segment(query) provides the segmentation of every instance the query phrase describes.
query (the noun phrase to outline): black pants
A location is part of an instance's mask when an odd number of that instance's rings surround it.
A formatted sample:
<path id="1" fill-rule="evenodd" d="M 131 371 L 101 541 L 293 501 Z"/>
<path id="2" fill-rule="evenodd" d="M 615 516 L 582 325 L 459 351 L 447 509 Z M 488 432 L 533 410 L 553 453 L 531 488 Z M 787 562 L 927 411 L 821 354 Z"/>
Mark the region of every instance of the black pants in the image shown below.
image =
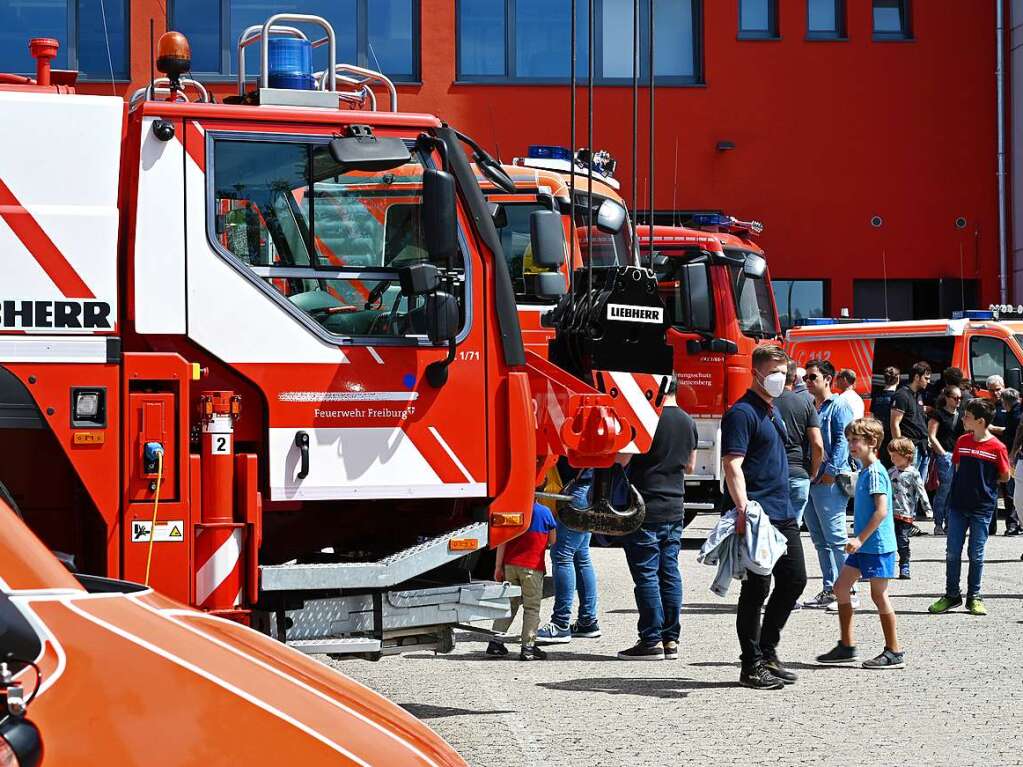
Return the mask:
<path id="1" fill-rule="evenodd" d="M 899 519 L 895 519 L 895 529 L 900 567 L 909 564 L 911 559 L 910 544 L 911 531 L 913 526 L 913 522 L 907 522 Z"/>
<path id="2" fill-rule="evenodd" d="M 807 581 L 803 551 L 799 535 L 799 527 L 794 519 L 781 522 L 772 522 L 775 528 L 785 536 L 788 544 L 786 553 L 775 563 L 772 576 L 762 576 L 750 573 L 741 585 L 736 620 L 736 628 L 741 650 L 742 668 L 748 668 L 761 659 L 774 657 L 781 633 L 794 606 L 805 588 Z M 774 578 L 774 589 L 768 601 L 772 577 Z M 761 624 L 761 610 L 766 600 L 767 604 Z"/>

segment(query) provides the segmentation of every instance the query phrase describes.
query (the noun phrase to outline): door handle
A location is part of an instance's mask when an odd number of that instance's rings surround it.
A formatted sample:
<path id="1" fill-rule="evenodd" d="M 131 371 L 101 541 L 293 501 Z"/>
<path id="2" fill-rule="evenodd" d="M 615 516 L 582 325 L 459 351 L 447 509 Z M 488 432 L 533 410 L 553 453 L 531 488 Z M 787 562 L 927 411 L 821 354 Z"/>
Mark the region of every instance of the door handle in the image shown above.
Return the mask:
<path id="1" fill-rule="evenodd" d="M 300 480 L 307 477 L 309 472 L 309 436 L 307 432 L 303 431 L 298 431 L 295 437 L 295 445 L 300 449 L 301 462 L 300 469 L 297 476 Z"/>

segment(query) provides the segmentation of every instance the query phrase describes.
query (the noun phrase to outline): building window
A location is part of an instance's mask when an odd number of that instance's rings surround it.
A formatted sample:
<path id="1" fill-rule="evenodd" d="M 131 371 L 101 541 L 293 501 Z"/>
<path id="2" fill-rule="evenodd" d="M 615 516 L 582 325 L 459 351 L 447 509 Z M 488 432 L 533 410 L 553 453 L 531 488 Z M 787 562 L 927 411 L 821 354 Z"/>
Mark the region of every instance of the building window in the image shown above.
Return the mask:
<path id="1" fill-rule="evenodd" d="M 739 0 L 739 39 L 775 39 L 779 38 L 778 15 L 778 7 L 777 0 Z"/>
<path id="2" fill-rule="evenodd" d="M 876 40 L 899 40 L 911 38 L 909 0 L 873 0 L 873 35 Z"/>
<path id="3" fill-rule="evenodd" d="M 457 0 L 458 76 L 459 81 L 486 82 L 530 81 L 535 82 L 566 82 L 571 76 L 571 3 L 565 0 Z M 683 85 L 702 82 L 701 21 L 701 0 L 656 0 L 654 68 L 658 83 Z M 633 67 L 633 0 L 594 0 L 594 47 L 595 81 L 602 84 L 626 84 L 631 82 Z M 579 2 L 577 6 L 577 38 L 576 75 L 582 81 L 588 76 L 588 3 Z M 640 78 L 649 78 L 649 0 L 640 0 Z"/>
<path id="4" fill-rule="evenodd" d="M 845 7 L 845 0 L 807 0 L 807 39 L 816 39 L 833 40 L 846 38 Z"/>
<path id="5" fill-rule="evenodd" d="M 13 73 L 34 74 L 36 67 L 28 48 L 29 39 L 37 37 L 52 37 L 60 42 L 59 54 L 52 64 L 55 69 L 78 69 L 83 79 L 98 80 L 128 80 L 128 2 L 123 0 L 80 0 L 73 2 L 26 0 L 9 0 L 0 4 L 0 71 Z"/>
<path id="6" fill-rule="evenodd" d="M 825 280 L 788 280 L 774 279 L 772 285 L 782 330 L 787 330 L 806 318 L 827 316 L 827 286 Z"/>
<path id="7" fill-rule="evenodd" d="M 263 0 L 173 0 L 170 10 L 171 27 L 185 34 L 191 43 L 194 71 L 199 74 L 231 76 L 237 72 L 237 41 L 248 26 L 262 24 L 272 13 L 285 12 L 322 16 L 332 25 L 336 38 L 337 61 L 354 64 L 380 71 L 397 81 L 416 81 L 419 76 L 419 0 L 282 0 L 271 7 Z M 327 67 L 326 45 L 313 51 L 313 66 L 319 72 Z M 258 44 L 250 47 L 247 53 L 247 69 L 254 74 L 258 69 Z M 322 37 L 322 32 L 317 26 L 289 24 L 298 27 L 313 40 Z"/>

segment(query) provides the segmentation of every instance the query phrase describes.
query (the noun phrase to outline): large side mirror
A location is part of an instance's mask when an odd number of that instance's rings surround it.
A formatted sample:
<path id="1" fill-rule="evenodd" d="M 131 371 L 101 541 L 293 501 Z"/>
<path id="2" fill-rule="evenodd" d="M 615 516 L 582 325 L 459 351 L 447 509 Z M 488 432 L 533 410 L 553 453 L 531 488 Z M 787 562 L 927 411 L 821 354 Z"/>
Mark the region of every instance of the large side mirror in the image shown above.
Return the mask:
<path id="1" fill-rule="evenodd" d="M 623 206 L 611 200 L 604 200 L 598 208 L 595 223 L 598 229 L 607 233 L 614 234 L 620 232 L 626 221 L 626 211 Z"/>
<path id="2" fill-rule="evenodd" d="M 423 217 L 424 243 L 431 261 L 448 264 L 452 262 L 457 254 L 458 248 L 456 211 L 457 207 L 454 177 L 447 172 L 435 169 L 426 169 L 423 175 Z"/>
<path id="3" fill-rule="evenodd" d="M 560 271 L 553 272 L 544 272 L 524 275 L 526 292 L 539 297 L 548 298 L 555 298 L 567 294 L 566 276 Z"/>
<path id="4" fill-rule="evenodd" d="M 1021 391 L 1021 387 L 1023 387 L 1023 371 L 1019 368 L 1010 368 L 1005 370 L 1005 381 L 1007 388 L 1012 388 Z"/>
<path id="5" fill-rule="evenodd" d="M 557 267 L 564 263 L 565 242 L 561 216 L 553 211 L 541 211 L 530 213 L 530 232 L 533 263 L 543 267 Z"/>
<path id="6" fill-rule="evenodd" d="M 404 267 L 399 270 L 399 281 L 402 295 L 409 297 L 428 294 L 436 290 L 440 282 L 438 269 L 434 264 L 418 263 Z"/>
<path id="7" fill-rule="evenodd" d="M 425 312 L 426 318 L 427 334 L 431 342 L 435 344 L 448 343 L 456 338 L 459 330 L 460 322 L 460 314 L 457 300 L 450 294 L 443 292 L 434 292 L 426 297 Z"/>
<path id="8" fill-rule="evenodd" d="M 351 170 L 372 171 L 383 171 L 399 167 L 411 162 L 411 154 L 403 140 L 393 137 L 377 137 L 368 131 L 356 131 L 354 126 L 349 130 L 354 134 L 331 140 L 329 144 L 330 155 L 341 167 L 342 172 Z"/>

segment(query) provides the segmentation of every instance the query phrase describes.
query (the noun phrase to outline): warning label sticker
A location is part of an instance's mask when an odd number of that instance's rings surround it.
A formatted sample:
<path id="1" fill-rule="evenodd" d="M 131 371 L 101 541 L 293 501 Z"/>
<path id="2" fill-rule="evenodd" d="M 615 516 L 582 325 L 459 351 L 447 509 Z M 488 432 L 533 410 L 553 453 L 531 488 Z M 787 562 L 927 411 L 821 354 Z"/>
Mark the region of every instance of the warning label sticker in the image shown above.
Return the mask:
<path id="1" fill-rule="evenodd" d="M 158 521 L 153 538 L 154 542 L 184 542 L 184 524 L 182 520 Z M 152 522 L 147 520 L 133 520 L 131 530 L 131 542 L 149 542 L 152 528 Z"/>

